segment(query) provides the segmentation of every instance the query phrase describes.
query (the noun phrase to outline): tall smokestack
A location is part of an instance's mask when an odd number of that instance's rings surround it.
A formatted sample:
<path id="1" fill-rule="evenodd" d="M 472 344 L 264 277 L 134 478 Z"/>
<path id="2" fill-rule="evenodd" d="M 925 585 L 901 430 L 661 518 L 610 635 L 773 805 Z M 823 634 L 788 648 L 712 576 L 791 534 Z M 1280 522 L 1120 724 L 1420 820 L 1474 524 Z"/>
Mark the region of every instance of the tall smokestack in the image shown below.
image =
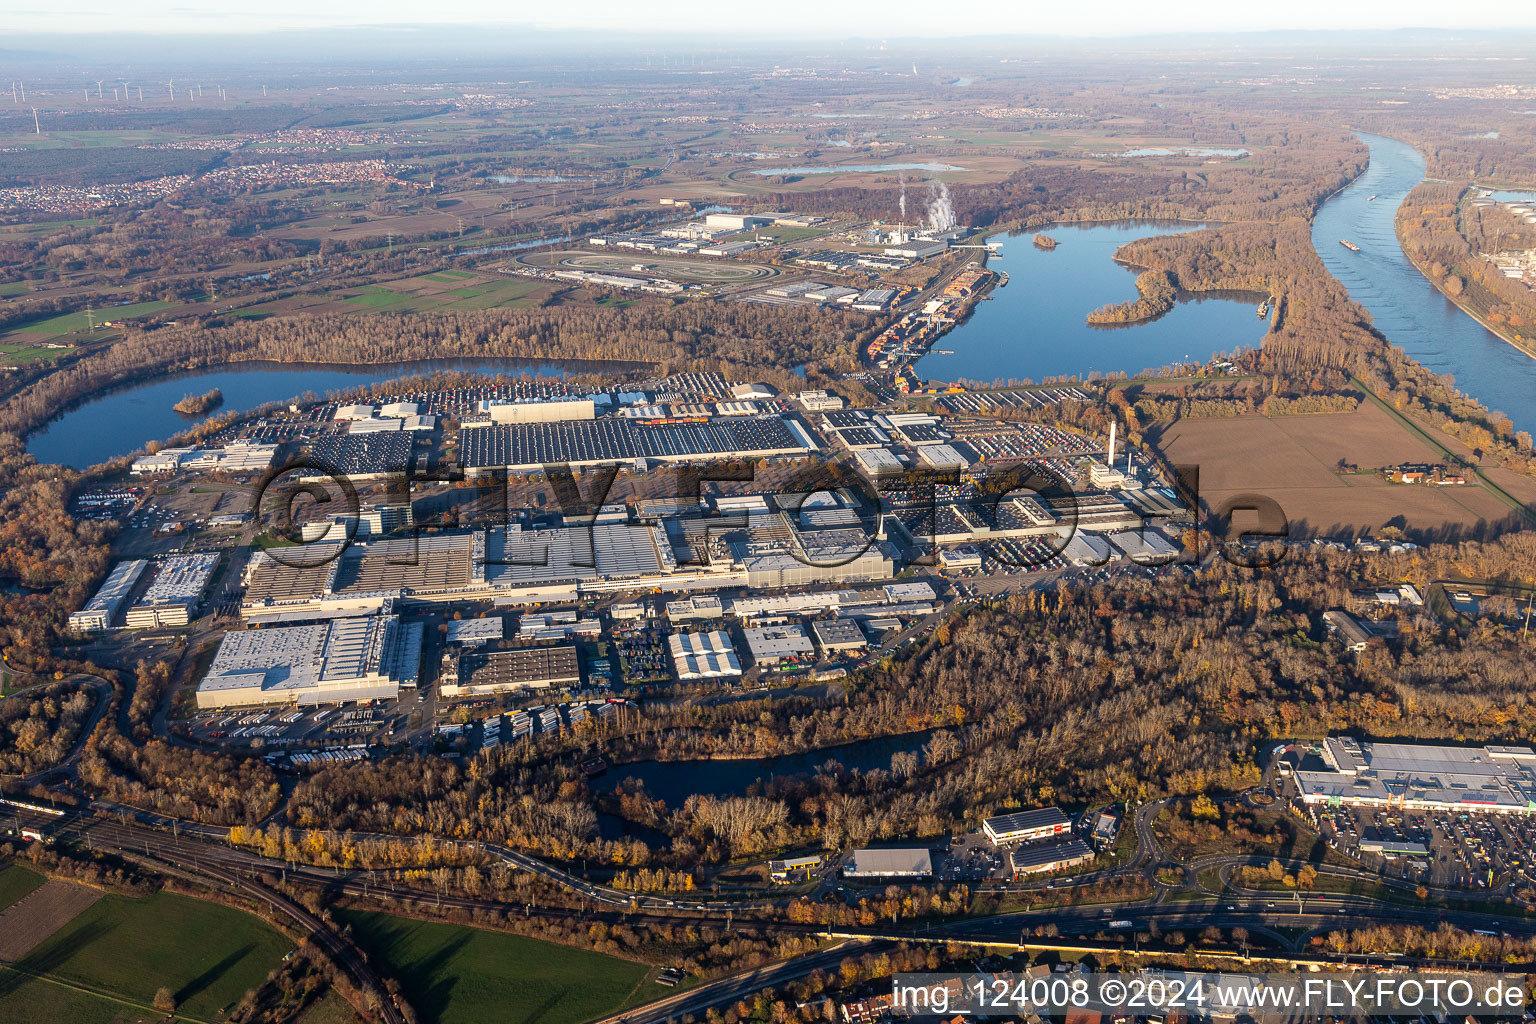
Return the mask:
<path id="1" fill-rule="evenodd" d="M 1112 421 L 1109 436 L 1108 453 L 1106 461 L 1106 465 L 1112 469 L 1115 457 L 1116 435 L 1117 422 Z"/>

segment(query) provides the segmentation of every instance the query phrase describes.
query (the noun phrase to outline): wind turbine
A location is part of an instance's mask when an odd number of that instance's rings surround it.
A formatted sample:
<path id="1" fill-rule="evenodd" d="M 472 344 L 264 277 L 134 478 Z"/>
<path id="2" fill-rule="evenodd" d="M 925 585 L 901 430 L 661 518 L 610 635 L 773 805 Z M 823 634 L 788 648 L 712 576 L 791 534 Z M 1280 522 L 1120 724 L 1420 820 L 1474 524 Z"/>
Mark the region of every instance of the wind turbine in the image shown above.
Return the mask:
<path id="1" fill-rule="evenodd" d="M 13 96 L 13 104 L 19 103 L 17 96 L 17 86 L 14 80 L 11 84 Z"/>
<path id="2" fill-rule="evenodd" d="M 174 102 L 175 98 L 174 85 L 174 77 L 168 82 L 169 96 L 171 101 Z"/>
<path id="3" fill-rule="evenodd" d="M 98 79 L 97 83 L 98 89 L 98 99 L 102 99 L 103 97 L 102 91 L 103 81 Z"/>
<path id="4" fill-rule="evenodd" d="M 40 123 L 38 119 L 38 113 L 37 108 L 31 108 L 34 116 L 35 133 L 40 136 L 41 133 L 40 128 Z"/>

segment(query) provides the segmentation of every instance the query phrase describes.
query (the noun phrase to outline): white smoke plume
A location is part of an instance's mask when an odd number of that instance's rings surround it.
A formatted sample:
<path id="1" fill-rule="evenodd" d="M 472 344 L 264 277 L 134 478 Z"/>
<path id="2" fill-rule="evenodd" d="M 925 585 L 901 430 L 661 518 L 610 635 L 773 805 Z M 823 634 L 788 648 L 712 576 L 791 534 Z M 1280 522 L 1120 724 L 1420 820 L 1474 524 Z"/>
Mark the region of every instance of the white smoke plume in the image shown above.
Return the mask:
<path id="1" fill-rule="evenodd" d="M 904 223 L 906 216 L 906 190 L 904 174 L 899 175 L 900 188 L 899 209 L 902 222 Z"/>
<path id="2" fill-rule="evenodd" d="M 933 231 L 948 231 L 956 226 L 956 219 L 948 187 L 942 180 L 934 180 L 929 187 L 929 200 L 926 211 L 928 226 Z"/>

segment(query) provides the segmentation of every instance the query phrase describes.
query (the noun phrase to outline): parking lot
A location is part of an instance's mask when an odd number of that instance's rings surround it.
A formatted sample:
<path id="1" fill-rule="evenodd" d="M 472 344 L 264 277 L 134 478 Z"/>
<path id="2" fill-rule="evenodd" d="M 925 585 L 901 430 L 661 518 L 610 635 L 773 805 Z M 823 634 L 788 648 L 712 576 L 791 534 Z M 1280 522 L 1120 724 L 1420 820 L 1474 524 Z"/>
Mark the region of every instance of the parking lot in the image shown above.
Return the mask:
<path id="1" fill-rule="evenodd" d="M 1337 807 L 1311 808 L 1311 817 L 1326 842 L 1336 850 L 1386 874 L 1440 887 L 1489 888 L 1510 880 L 1536 882 L 1536 820 L 1523 816 L 1442 810 L 1410 810 Z M 1421 843 L 1428 851 L 1427 856 L 1393 851 L 1394 845 Z M 1386 851 L 1361 848 L 1385 843 Z"/>
<path id="2" fill-rule="evenodd" d="M 302 708 L 284 706 L 258 709 L 199 712 L 187 724 L 193 738 L 209 742 L 252 745 L 267 748 L 304 747 L 394 741 L 404 725 L 404 718 L 395 702 L 378 702 L 368 708 L 358 706 Z"/>

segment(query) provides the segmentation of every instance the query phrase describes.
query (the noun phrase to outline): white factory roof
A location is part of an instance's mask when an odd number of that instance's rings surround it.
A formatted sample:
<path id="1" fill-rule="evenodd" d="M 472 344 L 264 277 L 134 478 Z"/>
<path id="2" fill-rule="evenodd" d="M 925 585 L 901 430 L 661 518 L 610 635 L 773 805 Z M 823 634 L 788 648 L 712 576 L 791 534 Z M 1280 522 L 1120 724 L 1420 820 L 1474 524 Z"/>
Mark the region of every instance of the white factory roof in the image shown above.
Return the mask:
<path id="1" fill-rule="evenodd" d="M 302 703 L 342 699 L 362 699 L 390 695 L 399 687 L 385 673 L 401 660 L 386 647 L 397 639 L 398 617 L 370 616 L 333 620 L 320 624 L 233 632 L 226 634 L 203 682 L 199 686 L 200 703 L 217 702 L 223 694 L 229 703 L 264 702 L 287 698 Z"/>
<path id="2" fill-rule="evenodd" d="M 1310 802 L 1399 802 L 1420 806 L 1482 806 L 1500 810 L 1536 811 L 1536 752 L 1528 747 L 1489 746 L 1472 748 L 1400 743 L 1362 743 L 1349 737 L 1332 737 L 1325 742 L 1322 755 L 1333 771 L 1296 771 L 1294 778 L 1303 798 Z"/>
<path id="3" fill-rule="evenodd" d="M 220 557 L 218 551 L 170 556 L 160 565 L 153 581 L 138 601 L 136 607 L 172 605 L 191 603 L 198 598 L 206 587 Z"/>
<path id="4" fill-rule="evenodd" d="M 1082 565 L 1102 565 L 1114 556 L 1110 544 L 1101 537 L 1075 531 L 1062 550 L 1063 555 L 1075 563 Z"/>
<path id="5" fill-rule="evenodd" d="M 350 421 L 348 432 L 353 434 L 400 431 L 403 427 L 404 423 L 403 419 L 397 418 L 363 418 Z"/>
<path id="6" fill-rule="evenodd" d="M 360 420 L 374 418 L 374 406 L 367 404 L 354 404 L 339 407 L 334 415 L 334 420 Z"/>
<path id="7" fill-rule="evenodd" d="M 855 451 L 852 456 L 864 471 L 872 476 L 900 472 L 903 468 L 903 464 L 898 456 L 887 448 L 871 448 Z"/>
<path id="8" fill-rule="evenodd" d="M 674 635 L 667 641 L 680 680 L 732 676 L 741 675 L 741 666 L 727 632 L 720 630 L 706 632 Z"/>
<path id="9" fill-rule="evenodd" d="M 1147 560 L 1169 558 L 1178 555 L 1178 550 L 1165 536 L 1155 529 L 1148 528 L 1140 531 L 1131 531 L 1111 535 L 1109 541 L 1134 560 Z"/>
<path id="10" fill-rule="evenodd" d="M 919 849 L 855 849 L 850 855 L 844 870 L 845 875 L 883 877 L 927 877 L 933 873 L 931 854 L 927 848 Z"/>
<path id="11" fill-rule="evenodd" d="M 936 469 L 963 469 L 969 466 L 969 460 L 951 445 L 945 444 L 931 444 L 917 448 L 918 457 L 930 466 Z"/>
<path id="12" fill-rule="evenodd" d="M 744 629 L 743 634 L 754 661 L 772 660 L 814 654 L 814 648 L 804 629 L 796 624 L 768 627 Z"/>
<path id="13" fill-rule="evenodd" d="M 382 405 L 379 410 L 380 417 L 405 418 L 420 414 L 421 408 L 420 403 L 401 401 Z"/>
<path id="14" fill-rule="evenodd" d="M 448 621 L 446 638 L 448 643 L 460 643 L 477 644 L 500 639 L 504 636 L 504 618 L 500 616 L 487 617 Z"/>

